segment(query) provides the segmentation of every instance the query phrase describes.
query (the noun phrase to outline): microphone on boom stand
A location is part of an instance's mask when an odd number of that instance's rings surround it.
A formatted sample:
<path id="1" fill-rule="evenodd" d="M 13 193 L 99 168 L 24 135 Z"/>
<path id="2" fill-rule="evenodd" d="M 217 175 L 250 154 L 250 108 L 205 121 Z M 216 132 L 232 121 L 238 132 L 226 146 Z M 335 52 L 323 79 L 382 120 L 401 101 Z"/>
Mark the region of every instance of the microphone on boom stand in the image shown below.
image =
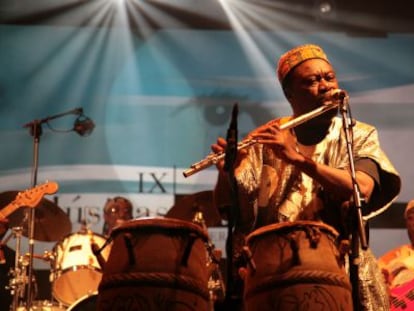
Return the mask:
<path id="1" fill-rule="evenodd" d="M 41 119 L 37 119 L 23 125 L 24 128 L 29 128 L 31 136 L 33 137 L 33 163 L 31 179 L 31 184 L 34 188 L 37 184 L 37 179 L 39 163 L 39 150 L 40 138 L 42 134 L 42 124 L 48 124 L 50 129 L 49 121 L 60 118 L 67 115 L 78 115 L 72 130 L 76 131 L 79 135 L 84 136 L 90 135 L 95 125 L 92 120 L 84 116 L 82 108 L 76 108 L 71 110 Z M 27 269 L 29 282 L 28 282 L 26 298 L 26 305 L 27 309 L 31 310 L 34 293 L 32 284 L 32 280 L 34 273 L 33 268 L 34 246 L 35 220 L 35 210 L 30 208 L 28 222 L 29 257 L 29 261 Z"/>
<path id="2" fill-rule="evenodd" d="M 79 116 L 75 119 L 73 130 L 83 137 L 85 136 L 89 136 L 92 132 L 95 127 L 95 125 L 93 121 L 88 117 L 83 114 L 83 110 L 81 110 L 81 112 Z"/>

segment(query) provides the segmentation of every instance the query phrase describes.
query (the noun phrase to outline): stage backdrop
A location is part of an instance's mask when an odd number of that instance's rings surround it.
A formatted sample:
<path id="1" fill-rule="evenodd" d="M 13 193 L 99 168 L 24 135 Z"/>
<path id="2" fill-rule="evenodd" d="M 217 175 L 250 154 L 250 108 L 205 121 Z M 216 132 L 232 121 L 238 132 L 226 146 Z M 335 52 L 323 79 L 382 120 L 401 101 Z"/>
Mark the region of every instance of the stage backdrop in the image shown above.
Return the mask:
<path id="1" fill-rule="evenodd" d="M 72 232 L 79 230 L 82 221 L 98 235 L 102 229 L 102 208 L 107 198 L 119 195 L 128 197 L 134 203 L 134 217 L 163 216 L 174 204 L 174 197 L 213 189 L 217 171 L 212 167 L 185 179 L 183 173 L 191 164 L 204 158 L 210 151 L 210 146 L 218 136 L 225 136 L 233 104 L 239 104 L 238 126 L 240 139 L 250 130 L 275 117 L 292 114 L 276 78 L 275 67 L 278 57 L 286 50 L 298 44 L 315 43 L 323 47 L 337 70 L 341 88 L 348 91 L 353 118 L 373 124 L 378 128 L 383 147 L 402 176 L 403 188 L 397 202 L 400 206 L 393 219 L 371 228 L 370 245 L 377 256 L 407 240 L 401 212 L 405 203 L 413 197 L 414 171 L 412 163 L 414 152 L 412 140 L 414 112 L 414 34 L 391 33 L 384 37 L 354 36 L 339 32 L 304 33 L 281 31 L 254 31 L 242 34 L 230 31 L 175 29 L 161 29 L 144 38 L 122 27 L 106 28 L 89 27 L 1 25 L 0 74 L 0 192 L 30 189 L 35 160 L 38 160 L 37 182 L 56 181 L 60 187 L 58 193 L 49 198 L 68 214 L 72 223 Z M 77 115 L 68 115 L 43 124 L 36 157 L 34 138 L 25 124 L 69 111 L 80 106 L 85 113 L 96 125 L 90 136 L 81 136 L 71 130 Z M 225 234 L 222 229 L 211 228 L 212 238 L 219 247 L 224 246 Z M 35 253 L 51 250 L 57 242 L 35 243 Z M 36 267 L 47 267 L 48 263 L 36 262 Z M 8 242 L 13 248 L 14 238 Z"/>

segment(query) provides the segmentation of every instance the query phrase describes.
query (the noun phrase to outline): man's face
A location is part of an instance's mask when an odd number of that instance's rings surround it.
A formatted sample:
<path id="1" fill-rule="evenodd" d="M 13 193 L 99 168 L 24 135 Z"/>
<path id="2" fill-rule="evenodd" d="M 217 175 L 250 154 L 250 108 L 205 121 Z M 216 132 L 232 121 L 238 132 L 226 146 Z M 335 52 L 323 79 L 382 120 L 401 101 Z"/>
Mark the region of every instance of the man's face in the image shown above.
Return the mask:
<path id="1" fill-rule="evenodd" d="M 112 200 L 107 203 L 107 205 L 104 210 L 104 217 L 105 221 L 109 226 L 110 228 L 123 222 L 132 219 L 132 211 L 131 207 L 126 201 L 122 200 Z"/>
<path id="2" fill-rule="evenodd" d="M 295 116 L 298 116 L 313 110 L 332 101 L 328 97 L 330 91 L 338 88 L 338 84 L 335 72 L 331 65 L 322 59 L 311 59 L 302 63 L 295 68 L 294 68 L 289 77 L 290 83 L 287 89 L 287 97 L 292 106 Z M 336 115 L 336 111 L 333 109 L 334 112 L 330 114 L 329 119 Z"/>

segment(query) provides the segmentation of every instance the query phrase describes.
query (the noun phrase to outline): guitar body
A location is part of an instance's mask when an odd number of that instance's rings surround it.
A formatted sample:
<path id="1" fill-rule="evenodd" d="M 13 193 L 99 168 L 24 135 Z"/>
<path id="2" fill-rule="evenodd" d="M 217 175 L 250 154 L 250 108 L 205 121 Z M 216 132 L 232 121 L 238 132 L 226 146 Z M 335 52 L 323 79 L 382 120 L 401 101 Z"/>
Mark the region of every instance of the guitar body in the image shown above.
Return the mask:
<path id="1" fill-rule="evenodd" d="M 390 311 L 407 311 L 414 310 L 414 279 L 400 286 L 395 287 L 391 289 L 390 304 Z"/>

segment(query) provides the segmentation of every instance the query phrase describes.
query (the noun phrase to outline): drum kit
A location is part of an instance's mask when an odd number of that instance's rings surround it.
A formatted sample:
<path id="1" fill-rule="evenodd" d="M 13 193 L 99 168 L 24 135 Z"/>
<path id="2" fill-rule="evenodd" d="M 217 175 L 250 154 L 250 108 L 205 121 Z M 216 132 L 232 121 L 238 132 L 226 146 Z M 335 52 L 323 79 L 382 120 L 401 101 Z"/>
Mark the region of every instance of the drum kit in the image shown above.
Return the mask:
<path id="1" fill-rule="evenodd" d="M 35 207 L 35 241 L 56 242 L 52 250 L 33 257 L 50 263 L 51 300 L 34 300 L 29 309 L 22 303 L 29 280 L 27 270 L 30 257 L 20 252 L 21 236 L 27 236 L 28 228 L 25 208 L 16 208 L 17 204 L 13 204 L 16 211 L 8 216 L 10 227 L 16 241 L 16 261 L 12 269 L 9 288 L 13 297 L 12 311 L 89 311 L 93 310 L 200 311 L 214 311 L 217 303 L 227 301 L 229 290 L 221 272 L 221 253 L 211 241 L 208 231 L 208 226 L 218 226 L 222 220 L 219 211 L 213 205 L 212 190 L 181 197 L 164 217 L 147 217 L 128 220 L 114 227 L 107 238 L 83 228 L 72 234 L 70 219 L 56 204 L 44 198 L 34 202 L 23 202 L 22 206 Z M 352 310 L 351 286 L 344 269 L 343 261 L 336 244 L 337 232 L 332 228 L 322 223 L 309 221 L 268 225 L 255 230 L 246 237 L 243 251 L 247 258 L 243 272 L 244 291 L 242 297 L 245 310 L 257 310 L 257 305 L 263 310 L 310 310 L 305 307 L 323 303 L 327 310 Z M 15 192 L 0 193 L 0 206 L 5 206 L 19 194 Z M 0 210 L 0 216 L 5 216 L 6 207 Z"/>
<path id="2" fill-rule="evenodd" d="M 204 307 L 198 310 L 214 310 L 214 302 L 224 299 L 225 292 L 224 283 L 219 266 L 221 254 L 214 246 L 208 235 L 207 226 L 217 226 L 221 217 L 212 206 L 212 191 L 207 191 L 182 197 L 170 210 L 166 217 L 135 219 L 126 222 L 115 228 L 108 239 L 83 227 L 77 232 L 71 232 L 73 226 L 68 216 L 56 203 L 39 196 L 32 206 L 26 202 L 15 202 L 20 193 L 16 191 L 0 192 L 0 207 L 15 205 L 12 213 L 7 213 L 10 235 L 3 241 L 4 245 L 12 236 L 15 240 L 15 259 L 14 266 L 10 268 L 8 289 L 13 297 L 11 311 L 24 311 L 28 310 L 45 311 L 83 311 L 96 310 L 98 303 L 106 303 L 122 288 L 114 278 L 123 275 L 127 281 L 122 293 L 140 292 L 141 297 L 150 298 L 152 293 L 156 293 L 155 300 L 159 300 L 161 290 L 152 291 L 151 275 L 158 277 L 157 286 L 163 290 L 166 299 L 172 295 L 176 298 L 178 293 L 170 294 L 171 288 L 180 287 L 180 279 L 184 285 L 179 290 L 184 301 L 195 297 L 195 303 Z M 28 271 L 30 255 L 21 251 L 23 237 L 28 238 L 29 226 L 27 213 L 30 207 L 35 207 L 35 222 L 34 241 L 53 242 L 55 247 L 41 255 L 33 254 L 33 258 L 50 264 L 50 300 L 37 300 L 38 289 L 34 275 L 30 284 L 35 288 L 30 309 L 25 305 L 28 282 Z M 134 275 L 134 285 L 128 280 Z M 177 263 L 178 256 L 182 256 L 181 262 Z M 140 284 L 137 290 L 133 290 L 136 284 Z M 172 276 L 173 283 L 169 282 Z"/>
<path id="3" fill-rule="evenodd" d="M 7 218 L 12 232 L 1 244 L 5 245 L 10 238 L 14 236 L 16 241 L 15 256 L 15 263 L 10 272 L 10 280 L 8 288 L 13 299 L 10 307 L 11 311 L 39 310 L 43 311 L 50 310 L 66 310 L 69 300 L 79 295 L 79 291 L 72 288 L 83 287 L 85 281 L 78 276 L 74 287 L 73 274 L 69 271 L 93 270 L 94 264 L 93 258 L 86 253 L 82 257 L 81 265 L 77 264 L 76 259 L 72 252 L 78 251 L 85 252 L 86 248 L 82 243 L 85 239 L 80 239 L 80 243 L 72 243 L 72 224 L 68 216 L 55 202 L 43 198 L 45 194 L 55 194 L 58 189 L 58 184 L 54 182 L 48 182 L 42 185 L 37 185 L 39 162 L 40 139 L 43 132 L 42 125 L 47 123 L 50 128 L 50 121 L 72 114 L 78 115 L 72 130 L 83 136 L 88 136 L 94 128 L 94 123 L 88 118 L 84 116 L 82 107 L 25 123 L 23 127 L 29 129 L 29 133 L 33 138 L 33 165 L 31 173 L 31 184 L 33 188 L 22 192 L 16 191 L 11 191 L 0 194 L 0 207 L 7 206 L 0 210 L 0 219 Z M 36 301 L 36 283 L 33 263 L 35 259 L 41 259 L 51 263 L 51 271 L 50 280 L 54 291 L 53 295 L 57 302 L 51 301 Z M 53 250 L 42 255 L 34 254 L 35 241 L 52 242 L 57 242 Z M 22 254 L 21 249 L 22 235 L 28 239 L 28 254 Z M 76 261 L 70 264 L 62 257 L 68 253 L 72 255 L 71 259 Z M 90 234 L 92 245 L 94 235 L 84 230 L 83 235 Z M 75 236 L 75 240 L 79 240 L 79 236 Z M 84 276 L 83 272 L 76 274 Z M 66 245 L 70 249 L 63 249 Z M 69 294 L 62 291 L 70 291 Z M 88 288 L 88 292 L 93 288 Z M 58 282 L 63 277 L 62 281 Z"/>
<path id="4" fill-rule="evenodd" d="M 11 311 L 20 310 L 18 311 L 31 310 L 44 311 L 79 310 L 77 304 L 85 305 L 86 297 L 95 296 L 101 277 L 102 271 L 96 257 L 92 252 L 91 243 L 95 243 L 99 248 L 107 241 L 104 237 L 85 229 L 75 233 L 71 233 L 72 225 L 70 220 L 66 213 L 53 202 L 43 197 L 42 187 L 51 187 L 49 183 L 21 193 L 17 191 L 8 191 L 0 194 L 0 206 L 7 206 L 0 211 L 3 217 L 7 216 L 8 224 L 11 229 L 10 234 L 2 243 L 6 244 L 10 238 L 15 237 L 15 259 L 14 266 L 10 268 L 8 289 L 12 297 Z M 22 237 L 29 237 L 28 209 L 35 207 L 35 220 L 34 240 L 44 242 L 56 242 L 52 250 L 40 255 L 33 254 L 33 259 L 49 262 L 51 267 L 50 278 L 52 291 L 51 300 L 36 300 L 37 290 L 36 278 L 32 276 L 31 285 L 36 289 L 33 293 L 33 299 L 31 307 L 27 308 L 25 304 L 29 279 L 28 274 L 30 254 L 23 254 L 21 250 L 22 242 Z M 109 253 L 109 248 L 102 251 L 102 256 L 107 257 Z"/>

